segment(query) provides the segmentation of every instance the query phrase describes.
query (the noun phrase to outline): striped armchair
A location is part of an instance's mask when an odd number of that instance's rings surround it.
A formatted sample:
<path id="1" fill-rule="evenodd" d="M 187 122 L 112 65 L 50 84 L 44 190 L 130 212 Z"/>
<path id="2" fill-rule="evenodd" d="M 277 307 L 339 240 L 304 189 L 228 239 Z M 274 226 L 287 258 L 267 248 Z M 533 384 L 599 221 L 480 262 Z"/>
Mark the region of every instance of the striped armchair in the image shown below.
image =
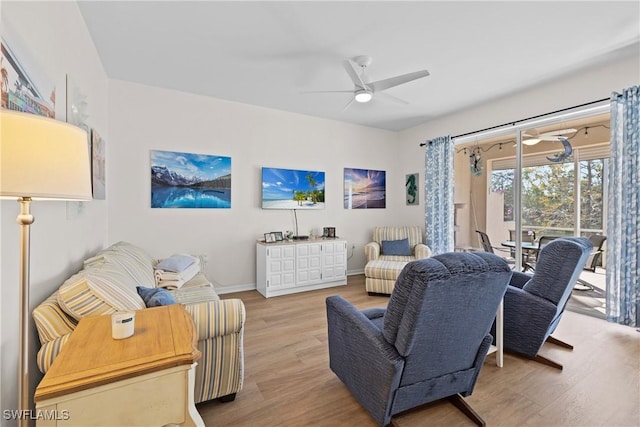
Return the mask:
<path id="1" fill-rule="evenodd" d="M 423 232 L 421 227 L 415 226 L 383 226 L 374 228 L 372 241 L 364 247 L 367 263 L 365 267 L 366 289 L 370 294 L 391 294 L 398 276 L 406 264 L 413 260 L 431 257 L 431 249 L 423 243 Z M 401 252 L 392 251 L 385 253 L 384 248 L 404 239 L 408 239 L 408 252 Z"/>
<path id="2" fill-rule="evenodd" d="M 122 310 L 139 310 L 147 308 L 137 292 L 135 286 L 156 287 L 153 266 L 158 263 L 141 249 L 129 243 L 119 242 L 102 251 L 94 257 L 85 261 L 83 269 L 65 281 L 60 288 L 34 309 L 33 316 L 39 336 L 41 347 L 37 355 L 37 364 L 42 373 L 46 373 L 65 344 L 82 316 L 105 315 Z M 222 401 L 233 400 L 237 392 L 242 389 L 244 369 L 243 360 L 243 336 L 245 317 L 244 303 L 238 299 L 221 300 L 203 273 L 199 273 L 179 289 L 171 291 L 178 304 L 184 304 L 186 310 L 193 318 L 197 334 L 197 346 L 203 355 L 196 365 L 194 398 L 196 403 L 218 398 Z"/>

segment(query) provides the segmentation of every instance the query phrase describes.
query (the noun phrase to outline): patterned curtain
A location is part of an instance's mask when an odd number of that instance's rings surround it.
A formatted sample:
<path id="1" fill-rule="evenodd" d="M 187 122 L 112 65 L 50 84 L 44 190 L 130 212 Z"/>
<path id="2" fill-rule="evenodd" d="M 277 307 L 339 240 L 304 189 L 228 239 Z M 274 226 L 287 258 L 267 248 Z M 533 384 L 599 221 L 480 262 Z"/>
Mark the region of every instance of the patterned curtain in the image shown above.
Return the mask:
<path id="1" fill-rule="evenodd" d="M 624 90 L 621 94 L 613 93 L 611 99 L 611 156 L 609 161 L 608 182 L 606 272 L 606 313 L 608 321 L 638 327 L 640 314 L 640 286 L 639 282 L 640 264 L 640 139 L 640 88 L 636 86 Z"/>
<path id="2" fill-rule="evenodd" d="M 425 242 L 435 255 L 452 251 L 454 247 L 454 171 L 453 167 L 454 151 L 454 144 L 450 136 L 445 136 L 426 141 L 425 169 Z"/>

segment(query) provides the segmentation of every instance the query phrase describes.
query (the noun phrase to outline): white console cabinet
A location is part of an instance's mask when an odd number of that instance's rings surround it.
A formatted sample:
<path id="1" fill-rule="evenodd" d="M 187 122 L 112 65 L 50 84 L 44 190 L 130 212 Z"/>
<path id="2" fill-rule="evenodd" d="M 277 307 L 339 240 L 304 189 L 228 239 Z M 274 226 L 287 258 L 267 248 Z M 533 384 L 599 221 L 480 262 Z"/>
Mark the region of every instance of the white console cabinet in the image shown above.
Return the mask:
<path id="1" fill-rule="evenodd" d="M 314 240 L 288 241 L 273 243 L 257 242 L 256 247 L 256 288 L 264 297 L 270 297 L 342 285 L 346 285 L 347 254 L 346 239 L 315 239 Z"/>

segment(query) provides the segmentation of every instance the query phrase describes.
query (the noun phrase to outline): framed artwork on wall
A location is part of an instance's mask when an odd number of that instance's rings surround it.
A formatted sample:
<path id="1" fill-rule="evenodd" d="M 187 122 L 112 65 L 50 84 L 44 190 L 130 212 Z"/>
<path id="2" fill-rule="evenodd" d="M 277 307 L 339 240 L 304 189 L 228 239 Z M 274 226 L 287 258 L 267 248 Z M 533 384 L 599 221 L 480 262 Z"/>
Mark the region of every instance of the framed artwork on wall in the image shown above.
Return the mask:
<path id="1" fill-rule="evenodd" d="M 88 101 L 86 96 L 83 91 L 72 76 L 68 75 L 66 77 L 66 93 L 67 97 L 66 110 L 66 118 L 67 122 L 83 129 L 89 133 L 89 127 L 87 123 L 89 116 L 87 111 L 88 109 Z"/>
<path id="2" fill-rule="evenodd" d="M 151 208 L 231 208 L 231 158 L 222 156 L 189 153 L 155 150 L 151 150 Z"/>
<path id="3" fill-rule="evenodd" d="M 88 116 L 87 112 L 88 106 L 87 96 L 83 92 L 71 76 L 66 74 L 66 122 L 87 131 L 87 148 L 89 157 L 92 161 L 91 167 L 93 168 L 92 136 L 91 131 L 87 123 Z M 79 201 L 66 201 L 68 219 L 73 219 L 82 215 L 85 207 L 85 202 Z M 92 177 L 92 189 L 94 184 L 93 175 Z M 96 195 L 94 191 L 93 195 L 94 199 Z"/>
<path id="4" fill-rule="evenodd" d="M 419 205 L 418 187 L 419 177 L 419 173 L 415 173 L 411 174 L 407 174 L 405 182 L 406 192 L 406 205 Z"/>
<path id="5" fill-rule="evenodd" d="M 262 167 L 262 185 L 261 206 L 264 209 L 281 209 L 308 210 L 325 209 L 325 172 L 321 171 L 302 170 Z"/>
<path id="6" fill-rule="evenodd" d="M 55 118 L 55 105 L 56 97 L 55 86 L 40 70 L 32 69 L 27 70 L 12 50 L 3 36 L 0 43 L 0 63 L 1 75 L 0 88 L 1 100 L 0 104 L 2 108 L 44 116 L 50 118 Z"/>
<path id="7" fill-rule="evenodd" d="M 92 174 L 92 178 L 93 200 L 105 200 L 106 196 L 105 173 L 105 143 L 104 141 L 95 129 L 91 129 L 91 146 L 92 162 L 91 166 Z"/>
<path id="8" fill-rule="evenodd" d="M 344 209 L 357 209 L 386 208 L 386 171 L 362 169 L 344 168 Z"/>

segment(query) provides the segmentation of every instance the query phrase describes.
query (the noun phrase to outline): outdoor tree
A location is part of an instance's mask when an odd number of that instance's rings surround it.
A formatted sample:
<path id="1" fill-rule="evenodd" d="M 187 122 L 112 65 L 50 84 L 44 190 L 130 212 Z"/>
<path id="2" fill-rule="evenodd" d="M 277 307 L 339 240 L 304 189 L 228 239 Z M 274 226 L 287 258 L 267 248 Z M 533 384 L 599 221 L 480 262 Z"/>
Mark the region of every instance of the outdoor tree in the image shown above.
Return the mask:
<path id="1" fill-rule="evenodd" d="M 560 229 L 573 229 L 574 225 L 575 193 L 574 163 L 568 162 L 557 164 L 527 167 L 522 169 L 522 214 L 523 226 L 537 227 L 539 236 L 546 233 L 545 228 L 554 230 L 552 234 L 558 234 Z M 603 181 L 604 161 L 599 159 L 580 162 L 580 186 L 581 228 L 587 230 L 601 230 L 603 225 Z M 491 180 L 491 191 L 504 193 L 503 217 L 504 221 L 514 221 L 514 169 L 492 171 Z"/>

